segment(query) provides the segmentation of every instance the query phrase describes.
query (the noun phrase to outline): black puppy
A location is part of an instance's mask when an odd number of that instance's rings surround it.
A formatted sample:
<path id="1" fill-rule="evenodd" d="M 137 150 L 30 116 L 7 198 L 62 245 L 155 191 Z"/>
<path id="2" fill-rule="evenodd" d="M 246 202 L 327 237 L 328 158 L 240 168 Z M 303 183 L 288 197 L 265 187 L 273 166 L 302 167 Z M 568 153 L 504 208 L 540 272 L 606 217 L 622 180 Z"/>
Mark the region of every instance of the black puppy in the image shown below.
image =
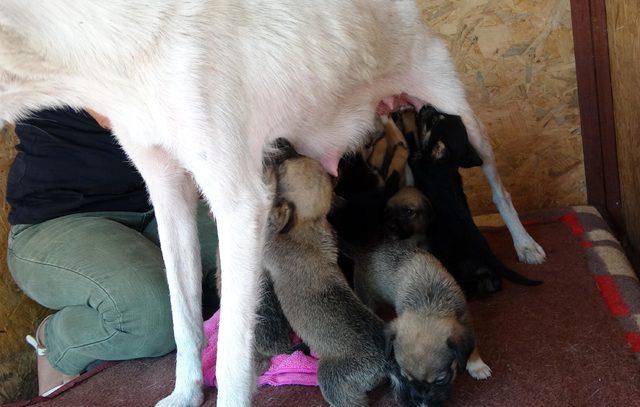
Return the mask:
<path id="1" fill-rule="evenodd" d="M 372 134 L 372 141 L 371 146 L 356 154 L 343 157 L 339 165 L 339 176 L 334 191 L 337 198 L 329 219 L 341 239 L 354 245 L 365 245 L 376 241 L 383 236 L 383 227 L 382 220 L 387 200 L 396 193 L 404 182 L 406 164 L 408 157 L 408 147 L 402 132 L 398 128 L 393 121 L 389 120 L 386 124 L 379 123 L 379 127 L 384 127 L 377 133 Z"/>
<path id="2" fill-rule="evenodd" d="M 406 164 L 408 157 L 408 149 L 402 133 L 391 120 L 385 124 L 379 123 L 379 131 L 372 134 L 370 145 L 360 153 L 343 157 L 339 165 L 339 175 L 334 190 L 334 205 L 328 218 L 338 236 L 339 257 L 338 262 L 349 283 L 353 281 L 353 265 L 352 252 L 354 247 L 362 247 L 377 241 L 384 236 L 383 219 L 387 200 L 397 192 L 404 181 Z"/>
<path id="3" fill-rule="evenodd" d="M 385 185 L 381 185 L 379 178 L 360 153 L 343 157 L 339 165 L 339 172 L 340 176 L 334 189 L 335 195 L 334 207 L 329 215 L 329 220 L 341 239 L 354 244 L 365 244 L 381 235 L 382 231 L 382 216 L 389 193 L 385 189 Z"/>
<path id="4" fill-rule="evenodd" d="M 433 206 L 434 216 L 427 233 L 431 251 L 456 278 L 468 296 L 485 296 L 501 289 L 501 277 L 522 285 L 536 286 L 542 282 L 529 279 L 506 267 L 492 252 L 486 240 L 474 223 L 463 188 L 462 178 L 459 173 L 459 168 L 469 168 L 482 165 L 482 161 L 469 142 L 467 133 L 460 117 L 443 114 L 429 106 L 423 108 L 417 116 L 418 148 L 412 151 L 409 162 L 414 178 L 416 187 L 425 194 Z"/>

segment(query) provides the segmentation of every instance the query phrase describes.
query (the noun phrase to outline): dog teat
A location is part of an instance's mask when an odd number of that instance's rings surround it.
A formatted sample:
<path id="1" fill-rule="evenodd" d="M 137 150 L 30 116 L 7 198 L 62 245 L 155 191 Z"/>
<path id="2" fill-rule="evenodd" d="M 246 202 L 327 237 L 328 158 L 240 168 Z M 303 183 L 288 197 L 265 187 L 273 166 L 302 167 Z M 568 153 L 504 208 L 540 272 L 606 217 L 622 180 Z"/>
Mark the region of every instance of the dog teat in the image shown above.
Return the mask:
<path id="1" fill-rule="evenodd" d="M 339 150 L 335 149 L 327 152 L 319 161 L 327 173 L 334 177 L 338 177 L 338 166 L 343 154 Z"/>

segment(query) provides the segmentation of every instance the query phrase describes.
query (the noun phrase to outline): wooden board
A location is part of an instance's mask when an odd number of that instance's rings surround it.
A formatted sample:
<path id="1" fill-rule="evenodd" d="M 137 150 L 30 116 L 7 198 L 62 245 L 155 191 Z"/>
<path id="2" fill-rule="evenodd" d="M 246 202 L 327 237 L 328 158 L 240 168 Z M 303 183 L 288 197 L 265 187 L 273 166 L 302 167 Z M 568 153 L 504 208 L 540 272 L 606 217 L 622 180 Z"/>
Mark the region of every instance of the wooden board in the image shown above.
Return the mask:
<path id="1" fill-rule="evenodd" d="M 640 61 L 640 8 L 637 0 L 606 0 L 611 67 L 611 75 L 613 90 L 620 185 L 622 194 L 622 211 L 627 235 L 625 239 L 632 259 L 636 266 L 640 266 L 640 166 L 640 123 L 637 110 L 640 105 L 640 71 L 637 66 Z"/>
<path id="2" fill-rule="evenodd" d="M 588 202 L 603 211 L 616 230 L 621 230 L 622 220 L 621 199 L 614 116 L 613 93 L 612 89 L 605 0 L 571 0 L 579 98 L 582 127 L 582 137 Z"/>
<path id="3" fill-rule="evenodd" d="M 419 0 L 425 21 L 449 44 L 455 62 L 465 84 L 470 101 L 487 128 L 495 148 L 499 170 L 514 200 L 516 207 L 521 211 L 586 203 L 586 194 L 571 21 L 570 2 L 566 0 L 517 1 L 512 0 Z M 466 187 L 474 215 L 495 212 L 488 187 L 479 169 L 465 173 Z"/>

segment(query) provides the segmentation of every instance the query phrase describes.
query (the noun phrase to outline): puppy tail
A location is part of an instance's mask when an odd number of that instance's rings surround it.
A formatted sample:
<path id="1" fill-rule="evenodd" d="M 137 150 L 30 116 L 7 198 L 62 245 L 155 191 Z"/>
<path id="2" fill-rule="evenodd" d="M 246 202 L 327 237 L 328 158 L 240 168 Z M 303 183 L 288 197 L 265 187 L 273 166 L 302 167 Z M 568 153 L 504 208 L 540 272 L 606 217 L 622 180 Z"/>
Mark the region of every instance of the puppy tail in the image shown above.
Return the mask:
<path id="1" fill-rule="evenodd" d="M 495 259 L 492 268 L 498 272 L 505 279 L 517 284 L 527 286 L 537 286 L 543 283 L 541 280 L 536 280 L 530 279 L 515 271 L 510 269 L 497 259 Z"/>

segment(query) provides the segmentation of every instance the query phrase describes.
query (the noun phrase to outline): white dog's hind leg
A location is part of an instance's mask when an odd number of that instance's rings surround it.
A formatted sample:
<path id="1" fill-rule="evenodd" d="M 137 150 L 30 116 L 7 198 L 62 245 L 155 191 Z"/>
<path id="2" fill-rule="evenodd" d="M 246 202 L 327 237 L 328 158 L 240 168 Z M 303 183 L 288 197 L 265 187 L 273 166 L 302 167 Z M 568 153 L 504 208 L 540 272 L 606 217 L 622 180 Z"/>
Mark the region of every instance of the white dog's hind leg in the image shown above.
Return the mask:
<path id="1" fill-rule="evenodd" d="M 513 238 L 514 244 L 519 260 L 526 263 L 537 264 L 544 262 L 547 257 L 543 249 L 528 233 L 523 226 L 513 205 L 510 194 L 503 185 L 498 173 L 492 153 L 490 155 L 479 153 L 484 163 L 482 168 L 492 189 L 493 200 Z M 479 147 L 474 145 L 477 151 L 482 151 Z"/>
<path id="2" fill-rule="evenodd" d="M 190 176 L 170 154 L 160 147 L 148 147 L 128 146 L 124 143 L 123 147 L 145 180 L 154 207 L 170 293 L 171 307 L 177 353 L 176 362 L 176 379 L 175 388 L 170 396 L 160 401 L 157 406 L 186 407 L 199 406 L 203 400 L 202 385 L 201 348 L 203 344 L 203 326 L 201 302 L 202 281 L 201 262 L 196 219 L 197 204 L 199 197 L 196 187 Z"/>
<path id="3" fill-rule="evenodd" d="M 511 234 L 519 260 L 526 263 L 537 264 L 544 262 L 546 255 L 543 249 L 526 231 L 519 218 L 516 210 L 512 202 L 510 193 L 506 190 L 498 173 L 493 150 L 482 125 L 469 106 L 464 113 L 459 113 L 467 129 L 470 141 L 484 162 L 482 168 L 492 190 L 492 198 L 505 223 Z"/>
<path id="4" fill-rule="evenodd" d="M 493 200 L 511 234 L 517 254 L 520 260 L 527 263 L 542 263 L 546 257 L 545 253 L 541 246 L 537 244 L 524 228 L 512 203 L 510 195 L 505 188 L 498 174 L 492 148 L 482 126 L 476 117 L 467 101 L 463 86 L 458 77 L 446 47 L 439 39 L 430 38 L 425 41 L 422 56 L 417 55 L 414 71 L 409 74 L 409 82 L 406 89 L 411 89 L 411 95 L 417 97 L 446 113 L 460 116 L 467 130 L 470 142 L 483 160 L 483 170 L 492 189 Z"/>

